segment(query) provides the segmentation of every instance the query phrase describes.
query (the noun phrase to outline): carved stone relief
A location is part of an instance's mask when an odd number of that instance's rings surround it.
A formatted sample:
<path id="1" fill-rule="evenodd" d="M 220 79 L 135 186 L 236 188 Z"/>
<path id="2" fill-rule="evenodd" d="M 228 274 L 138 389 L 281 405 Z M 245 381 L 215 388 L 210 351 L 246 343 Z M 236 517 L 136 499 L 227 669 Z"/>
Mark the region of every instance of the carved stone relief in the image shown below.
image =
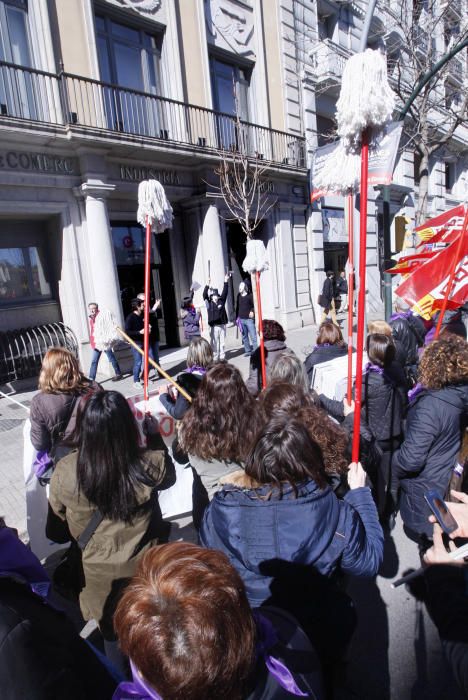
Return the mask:
<path id="1" fill-rule="evenodd" d="M 117 0 L 117 2 L 114 1 L 112 4 L 118 4 L 132 9 L 142 14 L 151 15 L 157 13 L 161 7 L 162 0 Z"/>
<path id="2" fill-rule="evenodd" d="M 243 9 L 228 0 L 205 0 L 205 15 L 208 32 L 211 37 L 213 42 L 218 46 L 229 49 L 237 54 L 244 55 L 253 54 L 253 49 L 251 45 L 251 41 L 254 29 L 251 13 L 243 11 Z"/>

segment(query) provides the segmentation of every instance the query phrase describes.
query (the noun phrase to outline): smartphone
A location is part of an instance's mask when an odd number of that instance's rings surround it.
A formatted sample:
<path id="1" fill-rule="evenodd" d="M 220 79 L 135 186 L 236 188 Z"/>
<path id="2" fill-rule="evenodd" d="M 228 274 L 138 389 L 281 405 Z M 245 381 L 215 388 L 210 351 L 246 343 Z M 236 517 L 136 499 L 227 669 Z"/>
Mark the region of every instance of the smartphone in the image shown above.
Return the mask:
<path id="1" fill-rule="evenodd" d="M 424 495 L 425 499 L 441 527 L 446 534 L 450 534 L 458 528 L 458 524 L 454 518 L 440 494 L 435 490 L 431 490 Z"/>

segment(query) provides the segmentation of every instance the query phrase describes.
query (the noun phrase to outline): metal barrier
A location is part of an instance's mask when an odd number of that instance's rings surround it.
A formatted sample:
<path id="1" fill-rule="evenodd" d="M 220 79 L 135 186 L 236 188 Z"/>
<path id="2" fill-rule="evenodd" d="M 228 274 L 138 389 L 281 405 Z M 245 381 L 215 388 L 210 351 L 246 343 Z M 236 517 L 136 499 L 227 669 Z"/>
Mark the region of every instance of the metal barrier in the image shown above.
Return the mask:
<path id="1" fill-rule="evenodd" d="M 63 347 L 69 350 L 78 358 L 78 341 L 72 330 L 62 323 L 59 322 L 5 332 L 0 332 L 0 383 L 29 378 L 39 374 L 43 358 L 50 347 Z"/>

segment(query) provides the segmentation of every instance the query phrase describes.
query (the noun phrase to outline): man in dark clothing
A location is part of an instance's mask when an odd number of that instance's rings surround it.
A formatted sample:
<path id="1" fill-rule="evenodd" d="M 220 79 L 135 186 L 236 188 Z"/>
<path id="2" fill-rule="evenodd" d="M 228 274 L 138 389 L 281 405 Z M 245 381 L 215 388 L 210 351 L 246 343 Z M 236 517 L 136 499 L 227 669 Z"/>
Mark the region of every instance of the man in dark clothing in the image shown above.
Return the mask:
<path id="1" fill-rule="evenodd" d="M 208 314 L 208 324 L 210 327 L 210 337 L 213 353 L 213 357 L 214 361 L 225 360 L 225 344 L 227 316 L 225 307 L 228 291 L 228 283 L 230 275 L 225 275 L 223 290 L 220 296 L 217 288 L 211 288 L 211 281 L 209 278 L 203 292 L 203 299 L 205 300 Z"/>
<path id="2" fill-rule="evenodd" d="M 347 311 L 348 305 L 348 284 L 345 271 L 341 271 L 338 279 L 336 283 L 336 289 L 341 298 L 340 311 L 344 312 Z"/>
<path id="3" fill-rule="evenodd" d="M 254 316 L 254 303 L 252 293 L 248 291 L 245 281 L 239 284 L 239 293 L 237 297 L 236 308 L 236 318 L 240 322 L 242 334 L 242 339 L 246 356 L 250 356 L 254 352 L 257 347 L 257 337 Z"/>
<path id="4" fill-rule="evenodd" d="M 125 321 L 125 330 L 128 336 L 142 349 L 144 345 L 144 308 L 145 302 L 137 298 L 132 301 L 132 311 L 127 317 Z M 142 367 L 143 357 L 136 349 L 131 347 L 134 362 L 133 369 L 133 377 L 135 388 L 141 389 L 140 375 Z M 149 356 L 155 360 L 151 346 L 151 334 L 150 339 Z M 150 335 L 153 326 L 150 323 Z"/>
<path id="5" fill-rule="evenodd" d="M 321 304 L 323 308 L 323 312 L 321 320 L 321 323 L 327 319 L 330 313 L 334 324 L 338 325 L 336 314 L 334 298 L 335 294 L 334 275 L 333 271 L 328 271 L 323 285 L 321 297 Z"/>

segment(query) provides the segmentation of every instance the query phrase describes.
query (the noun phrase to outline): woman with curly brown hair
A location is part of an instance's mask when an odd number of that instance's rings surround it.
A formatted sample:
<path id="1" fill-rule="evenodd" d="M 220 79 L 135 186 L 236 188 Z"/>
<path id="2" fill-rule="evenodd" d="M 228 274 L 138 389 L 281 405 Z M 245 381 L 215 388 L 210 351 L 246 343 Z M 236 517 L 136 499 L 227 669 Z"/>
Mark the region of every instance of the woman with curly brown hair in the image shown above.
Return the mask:
<path id="1" fill-rule="evenodd" d="M 238 369 L 224 360 L 213 365 L 208 369 L 201 382 L 192 404 L 181 422 L 179 432 L 179 447 L 188 454 L 188 459 L 200 478 L 211 500 L 221 477 L 239 469 L 242 465 L 259 427 L 261 418 L 255 400 L 249 393 Z"/>
<path id="2" fill-rule="evenodd" d="M 416 541 L 432 536 L 432 525 L 428 520 L 430 511 L 423 496 L 430 490 L 435 489 L 443 496 L 449 483 L 452 469 L 455 465 L 461 442 L 461 435 L 468 409 L 468 343 L 455 335 L 447 335 L 428 346 L 423 353 L 419 367 L 419 390 L 413 396 L 409 407 L 405 438 L 399 450 L 395 453 L 392 467 L 394 479 L 398 480 L 401 491 L 400 509 L 406 533 L 412 539 Z"/>

